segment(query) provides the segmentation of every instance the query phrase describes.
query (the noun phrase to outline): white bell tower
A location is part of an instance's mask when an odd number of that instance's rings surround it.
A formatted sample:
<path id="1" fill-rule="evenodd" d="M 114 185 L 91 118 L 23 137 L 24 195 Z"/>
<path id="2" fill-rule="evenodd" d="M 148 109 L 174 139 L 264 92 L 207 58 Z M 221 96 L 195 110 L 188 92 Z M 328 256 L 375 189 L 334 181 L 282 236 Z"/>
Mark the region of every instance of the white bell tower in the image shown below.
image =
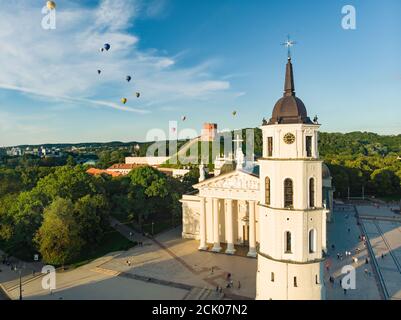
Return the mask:
<path id="1" fill-rule="evenodd" d="M 326 250 L 326 216 L 322 201 L 322 163 L 319 159 L 318 148 L 318 130 L 320 126 L 316 121 L 312 122 L 302 101 L 295 96 L 293 72 L 290 54 L 286 68 L 285 88 L 284 95 L 275 105 L 271 119 L 262 126 L 263 136 L 263 157 L 259 160 L 260 170 L 261 199 L 259 205 L 259 225 L 260 245 L 258 255 L 257 284 L 257 292 L 256 299 L 263 300 L 318 300 L 325 299 L 325 288 L 323 280 L 323 272 L 324 250 Z"/>

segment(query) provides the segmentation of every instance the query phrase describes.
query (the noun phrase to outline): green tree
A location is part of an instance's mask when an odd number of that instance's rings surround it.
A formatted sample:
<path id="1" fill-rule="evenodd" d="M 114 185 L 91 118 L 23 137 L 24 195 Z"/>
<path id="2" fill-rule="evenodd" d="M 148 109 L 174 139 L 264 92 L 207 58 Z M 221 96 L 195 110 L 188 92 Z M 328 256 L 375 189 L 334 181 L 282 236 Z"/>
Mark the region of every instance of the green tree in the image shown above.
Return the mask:
<path id="1" fill-rule="evenodd" d="M 139 227 L 142 228 L 143 219 L 150 216 L 154 216 L 166 207 L 168 191 L 167 179 L 165 175 L 152 167 L 142 167 L 130 172 L 129 176 L 130 180 L 130 189 L 129 198 L 134 204 L 134 209 L 138 218 Z"/>
<path id="2" fill-rule="evenodd" d="M 396 191 L 398 191 L 397 181 L 397 177 L 394 172 L 391 171 L 385 168 L 381 168 L 383 169 L 378 169 L 373 172 L 371 176 L 371 179 L 379 194 L 380 195 L 391 195 L 395 194 Z M 398 186 L 399 184 L 399 178 L 398 180 Z"/>
<path id="3" fill-rule="evenodd" d="M 75 218 L 79 227 L 79 232 L 82 238 L 87 244 L 92 245 L 99 245 L 103 237 L 104 233 L 108 226 L 108 219 L 107 202 L 104 196 L 100 195 L 92 196 L 88 195 L 81 198 L 76 202 L 74 206 Z"/>
<path id="4" fill-rule="evenodd" d="M 41 255 L 46 263 L 57 265 L 63 265 L 73 261 L 81 252 L 81 250 L 85 242 L 80 235 L 79 229 L 80 227 L 75 218 L 74 213 L 74 206 L 71 200 L 57 198 L 52 202 L 50 206 L 45 209 L 44 214 L 44 219 L 42 225 L 36 234 L 34 240 Z"/>

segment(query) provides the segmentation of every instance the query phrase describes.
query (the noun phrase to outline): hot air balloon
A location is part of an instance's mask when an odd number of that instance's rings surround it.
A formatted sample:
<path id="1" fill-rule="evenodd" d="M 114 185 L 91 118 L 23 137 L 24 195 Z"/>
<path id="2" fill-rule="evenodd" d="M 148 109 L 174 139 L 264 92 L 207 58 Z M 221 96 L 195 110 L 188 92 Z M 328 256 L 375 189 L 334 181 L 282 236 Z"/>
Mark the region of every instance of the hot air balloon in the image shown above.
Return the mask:
<path id="1" fill-rule="evenodd" d="M 141 95 L 139 92 L 136 92 L 136 96 L 138 99 Z"/>
<path id="2" fill-rule="evenodd" d="M 237 111 L 233 111 L 232 114 L 234 116 L 238 115 L 237 114 Z"/>
<path id="3" fill-rule="evenodd" d="M 101 74 L 101 70 L 97 70 L 98 74 Z"/>
<path id="4" fill-rule="evenodd" d="M 127 82 L 130 82 L 132 78 L 130 77 L 132 76 L 127 76 L 126 79 Z"/>
<path id="5" fill-rule="evenodd" d="M 53 1 L 47 1 L 46 5 L 49 10 L 54 10 L 56 7 L 56 3 Z"/>
<path id="6" fill-rule="evenodd" d="M 126 98 L 122 98 L 121 101 L 123 104 L 126 104 L 128 100 Z"/>
<path id="7" fill-rule="evenodd" d="M 110 44 L 106 43 L 105 45 L 104 43 L 104 48 L 107 52 L 111 47 Z"/>
<path id="8" fill-rule="evenodd" d="M 103 47 L 99 49 L 100 52 L 104 52 L 104 48 Z"/>
<path id="9" fill-rule="evenodd" d="M 186 116 L 182 116 L 181 120 L 182 118 L 182 121 L 186 121 L 187 117 Z"/>

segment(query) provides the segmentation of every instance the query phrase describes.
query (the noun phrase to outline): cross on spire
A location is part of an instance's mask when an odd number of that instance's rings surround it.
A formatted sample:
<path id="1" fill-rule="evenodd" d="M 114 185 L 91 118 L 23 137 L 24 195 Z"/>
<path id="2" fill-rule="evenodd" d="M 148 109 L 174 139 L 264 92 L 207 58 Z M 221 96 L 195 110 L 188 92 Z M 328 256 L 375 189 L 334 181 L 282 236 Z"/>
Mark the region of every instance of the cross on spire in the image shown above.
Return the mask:
<path id="1" fill-rule="evenodd" d="M 240 139 L 240 137 L 241 136 L 237 135 L 235 140 L 232 141 L 236 143 L 236 149 L 237 149 L 241 148 L 242 150 L 241 143 L 245 140 Z"/>
<path id="2" fill-rule="evenodd" d="M 287 38 L 286 42 L 282 43 L 283 46 L 287 47 L 288 51 L 288 59 L 291 60 L 291 47 L 293 47 L 296 43 L 295 41 L 291 40 L 290 35 L 288 35 Z"/>

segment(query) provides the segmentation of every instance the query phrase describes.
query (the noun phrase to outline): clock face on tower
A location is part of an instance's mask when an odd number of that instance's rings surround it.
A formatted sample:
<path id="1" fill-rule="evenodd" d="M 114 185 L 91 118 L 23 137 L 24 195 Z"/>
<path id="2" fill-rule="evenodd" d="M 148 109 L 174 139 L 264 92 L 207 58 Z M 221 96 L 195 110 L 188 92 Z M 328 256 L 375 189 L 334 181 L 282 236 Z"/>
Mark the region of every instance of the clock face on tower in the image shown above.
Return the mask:
<path id="1" fill-rule="evenodd" d="M 285 134 L 284 138 L 284 142 L 287 144 L 291 144 L 295 142 L 295 137 L 292 133 L 288 133 L 286 134 Z"/>

